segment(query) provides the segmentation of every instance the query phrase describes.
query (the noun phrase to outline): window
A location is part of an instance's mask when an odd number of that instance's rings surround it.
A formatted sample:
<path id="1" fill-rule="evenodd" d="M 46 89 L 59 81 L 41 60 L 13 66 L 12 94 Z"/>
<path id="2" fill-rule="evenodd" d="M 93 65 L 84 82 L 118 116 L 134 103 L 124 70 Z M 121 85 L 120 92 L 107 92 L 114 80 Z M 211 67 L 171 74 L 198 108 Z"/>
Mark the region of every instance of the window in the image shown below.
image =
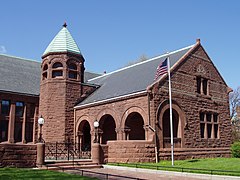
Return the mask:
<path id="1" fill-rule="evenodd" d="M 75 64 L 71 64 L 69 65 L 68 66 L 68 71 L 69 69 L 68 77 L 72 79 L 77 79 L 77 66 Z"/>
<path id="2" fill-rule="evenodd" d="M 208 80 L 204 78 L 200 77 L 198 77 L 196 78 L 197 84 L 197 93 L 201 94 L 208 95 Z"/>
<path id="3" fill-rule="evenodd" d="M 201 138 L 218 138 L 218 131 L 219 126 L 218 121 L 218 114 L 214 113 L 207 112 L 207 113 L 204 112 L 200 112 L 200 132 Z"/>
<path id="4" fill-rule="evenodd" d="M 1 105 L 1 114 L 5 115 L 9 115 L 10 109 L 10 101 L 8 100 L 2 100 Z"/>
<path id="5" fill-rule="evenodd" d="M 47 74 L 48 66 L 49 65 L 45 64 L 43 69 L 42 76 L 42 80 L 48 79 L 47 78 Z"/>
<path id="6" fill-rule="evenodd" d="M 16 102 L 16 109 L 15 114 L 16 116 L 21 117 L 23 116 L 24 108 L 24 103 L 22 102 Z"/>
<path id="7" fill-rule="evenodd" d="M 63 65 L 59 62 L 57 62 L 53 64 L 52 69 L 52 78 L 61 77 L 63 76 Z"/>

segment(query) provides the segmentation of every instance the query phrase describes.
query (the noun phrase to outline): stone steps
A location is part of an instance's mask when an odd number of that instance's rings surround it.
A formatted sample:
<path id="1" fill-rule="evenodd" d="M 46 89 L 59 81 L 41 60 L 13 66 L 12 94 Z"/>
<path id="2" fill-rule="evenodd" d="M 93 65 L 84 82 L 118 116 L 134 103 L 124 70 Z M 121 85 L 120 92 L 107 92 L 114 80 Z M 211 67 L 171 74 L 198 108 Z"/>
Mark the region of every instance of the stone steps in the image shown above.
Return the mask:
<path id="1" fill-rule="evenodd" d="M 102 165 L 92 162 L 92 160 L 88 159 L 90 160 L 80 160 L 68 161 L 64 160 L 50 161 L 46 161 L 44 166 L 38 167 L 41 169 L 56 170 L 60 170 L 65 171 L 63 170 L 78 169 L 87 169 L 98 168 L 102 168 Z"/>

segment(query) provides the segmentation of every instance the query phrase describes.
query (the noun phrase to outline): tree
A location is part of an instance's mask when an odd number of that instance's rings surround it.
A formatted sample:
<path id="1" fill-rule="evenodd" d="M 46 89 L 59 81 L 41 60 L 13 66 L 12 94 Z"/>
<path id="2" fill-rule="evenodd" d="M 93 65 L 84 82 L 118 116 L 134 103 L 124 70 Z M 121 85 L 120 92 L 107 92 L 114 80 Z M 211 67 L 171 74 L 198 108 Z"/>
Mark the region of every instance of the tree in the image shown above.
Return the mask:
<path id="1" fill-rule="evenodd" d="M 145 54 L 140 55 L 142 56 L 138 56 L 140 57 L 136 60 L 131 61 L 125 66 L 128 66 L 141 62 L 145 61 L 149 59 Z"/>
<path id="2" fill-rule="evenodd" d="M 237 89 L 230 93 L 229 97 L 230 109 L 230 116 L 231 120 L 233 120 L 237 118 L 237 111 L 236 111 L 238 106 L 240 106 L 240 87 L 237 88 Z"/>
<path id="3" fill-rule="evenodd" d="M 236 113 L 239 113 L 240 105 L 240 87 L 237 88 L 237 89 L 230 93 L 229 97 L 230 109 L 230 116 L 232 124 L 232 130 L 233 142 L 238 141 L 240 140 L 240 119 L 239 117 L 240 115 Z"/>

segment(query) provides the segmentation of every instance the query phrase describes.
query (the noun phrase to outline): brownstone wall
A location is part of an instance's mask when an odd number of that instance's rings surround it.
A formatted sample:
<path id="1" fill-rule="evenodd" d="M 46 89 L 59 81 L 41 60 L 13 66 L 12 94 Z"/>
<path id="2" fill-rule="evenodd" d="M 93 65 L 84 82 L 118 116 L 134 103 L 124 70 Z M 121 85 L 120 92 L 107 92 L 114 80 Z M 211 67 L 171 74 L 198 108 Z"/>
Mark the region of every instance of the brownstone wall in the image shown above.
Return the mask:
<path id="1" fill-rule="evenodd" d="M 42 78 L 40 88 L 40 99 L 39 114 L 42 115 L 45 120 L 45 123 L 43 127 L 43 137 L 46 142 L 60 142 L 64 141 L 69 138 L 73 140 L 74 118 L 74 112 L 73 108 L 75 104 L 79 99 L 81 95 L 81 83 L 83 79 L 84 67 L 84 58 L 80 55 L 76 55 L 69 53 L 53 53 L 49 55 L 44 57 L 43 56 L 42 69 L 46 65 L 48 65 L 47 78 Z M 61 62 L 63 66 L 61 69 L 63 73 L 62 77 L 53 78 L 52 75 L 53 70 L 52 65 L 57 62 Z M 77 79 L 73 79 L 69 78 L 68 73 L 69 72 L 68 65 L 70 63 L 76 64 L 77 70 Z"/>
<path id="2" fill-rule="evenodd" d="M 4 167 L 8 166 L 13 167 L 35 167 L 36 165 L 37 150 L 36 145 L 29 145 L 11 144 L 0 144 L 0 166 L 4 166 Z"/>
<path id="3" fill-rule="evenodd" d="M 136 141 L 128 140 L 130 141 L 109 141 L 108 144 L 108 162 L 111 163 L 119 162 L 122 163 L 127 163 L 146 162 L 155 162 L 155 152 L 154 148 L 155 146 L 153 142 L 149 141 L 138 140 Z"/>
<path id="4" fill-rule="evenodd" d="M 225 147 L 229 147 L 231 143 L 231 127 L 228 97 L 227 86 L 211 61 L 205 52 L 202 46 L 198 46 L 197 49 L 188 56 L 185 61 L 180 64 L 171 74 L 172 96 L 173 103 L 180 107 L 185 117 L 183 127 L 184 132 L 182 137 L 185 142 L 182 148 L 206 148 Z M 201 111 L 212 112 L 217 113 L 219 120 L 219 137 L 214 139 L 208 138 L 201 138 L 200 133 L 200 119 L 199 115 Z M 161 103 L 168 100 L 168 82 L 163 81 L 153 87 L 153 97 L 151 103 L 151 116 L 153 122 L 155 117 L 154 114 L 158 113 L 158 114 L 162 113 L 159 108 Z M 207 95 L 197 93 L 196 76 L 200 75 L 208 79 L 209 87 L 209 94 Z M 162 137 L 162 121 L 158 119 L 156 121 L 158 125 L 158 134 Z M 197 68 L 200 64 L 204 68 L 204 72 L 197 72 Z"/>
<path id="5" fill-rule="evenodd" d="M 114 102 L 109 102 L 105 104 L 101 104 L 94 106 L 82 109 L 76 109 L 76 119 L 75 126 L 76 130 L 75 131 L 76 133 L 80 124 L 83 120 L 87 120 L 89 122 L 92 131 L 94 130 L 93 123 L 96 120 L 100 120 L 104 115 L 108 114 L 112 116 L 114 120 L 116 125 L 117 139 L 121 140 L 124 139 L 124 134 L 123 129 L 124 131 L 125 122 L 128 116 L 131 112 L 138 112 L 142 117 L 144 121 L 144 125 L 148 125 L 148 100 L 146 95 L 142 95 L 140 96 L 134 97 L 127 99 L 122 99 L 118 101 Z M 147 133 L 145 137 L 148 137 Z M 75 133 L 75 137 L 76 139 L 76 135 Z M 92 136 L 92 140 L 94 139 Z"/>

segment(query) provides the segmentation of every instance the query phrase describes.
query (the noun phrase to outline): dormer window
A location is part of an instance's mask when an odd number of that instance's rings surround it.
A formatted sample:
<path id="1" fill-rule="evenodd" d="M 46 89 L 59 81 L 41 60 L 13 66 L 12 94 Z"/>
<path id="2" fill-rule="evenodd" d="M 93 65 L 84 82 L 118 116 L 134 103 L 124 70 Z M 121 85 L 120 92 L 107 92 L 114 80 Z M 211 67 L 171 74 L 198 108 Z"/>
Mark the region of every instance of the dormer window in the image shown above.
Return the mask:
<path id="1" fill-rule="evenodd" d="M 52 69 L 52 78 L 61 77 L 63 76 L 63 67 L 62 63 L 58 62 L 57 62 L 53 64 Z"/>
<path id="2" fill-rule="evenodd" d="M 47 79 L 47 75 L 48 65 L 46 63 L 43 68 L 42 76 L 42 80 L 43 80 Z"/>
<path id="3" fill-rule="evenodd" d="M 199 76 L 196 78 L 197 82 L 197 93 L 207 95 L 209 95 L 208 88 L 208 80 L 206 78 L 200 77 Z"/>
<path id="4" fill-rule="evenodd" d="M 77 68 L 76 64 L 73 64 L 73 63 L 69 65 L 68 68 L 68 77 L 72 79 L 77 79 Z"/>

